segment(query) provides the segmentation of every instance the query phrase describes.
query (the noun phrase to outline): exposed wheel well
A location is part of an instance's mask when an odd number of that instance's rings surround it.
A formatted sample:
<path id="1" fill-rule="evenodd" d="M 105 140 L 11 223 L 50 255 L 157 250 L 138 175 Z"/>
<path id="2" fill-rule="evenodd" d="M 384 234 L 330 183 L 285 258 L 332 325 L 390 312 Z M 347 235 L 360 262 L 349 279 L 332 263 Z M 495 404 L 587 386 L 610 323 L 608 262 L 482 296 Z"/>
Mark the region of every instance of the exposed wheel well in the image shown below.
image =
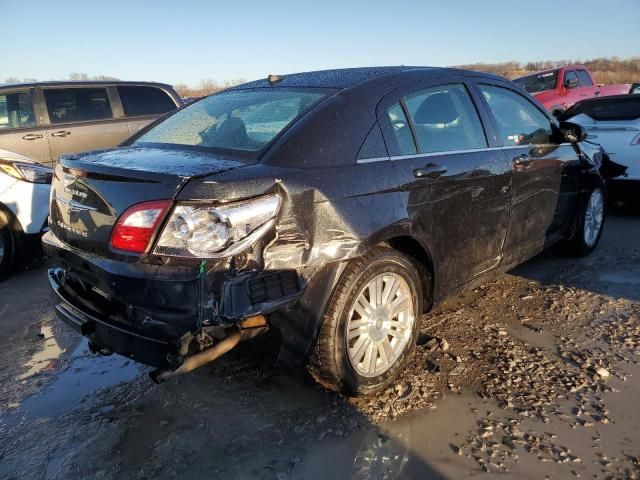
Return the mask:
<path id="1" fill-rule="evenodd" d="M 432 259 L 429 253 L 418 241 L 411 237 L 407 236 L 401 236 L 388 239 L 385 243 L 392 248 L 415 260 L 419 267 L 425 270 L 421 272 L 422 285 L 424 300 L 423 304 L 425 313 L 431 308 L 433 301 L 434 293 L 435 274 Z"/>

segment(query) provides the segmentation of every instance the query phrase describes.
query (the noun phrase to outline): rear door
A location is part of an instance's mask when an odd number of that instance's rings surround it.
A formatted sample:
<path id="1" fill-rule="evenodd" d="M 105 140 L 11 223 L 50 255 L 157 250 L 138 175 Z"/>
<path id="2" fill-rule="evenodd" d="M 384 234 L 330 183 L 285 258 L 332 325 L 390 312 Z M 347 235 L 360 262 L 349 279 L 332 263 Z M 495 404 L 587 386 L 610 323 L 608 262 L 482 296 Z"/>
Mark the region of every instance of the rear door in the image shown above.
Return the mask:
<path id="1" fill-rule="evenodd" d="M 400 186 L 406 193 L 407 212 L 414 235 L 430 250 L 436 270 L 437 293 L 460 286 L 478 275 L 499 265 L 509 217 L 511 171 L 501 151 L 491 148 L 491 135 L 486 134 L 478 111 L 462 78 L 453 78 L 450 83 L 429 82 L 407 87 L 383 101 L 379 107 L 384 110 L 378 114 L 400 181 Z"/>
<path id="2" fill-rule="evenodd" d="M 13 89 L 0 91 L 0 148 L 24 155 L 31 159 L 44 164 L 50 164 L 51 157 L 45 128 L 42 124 L 39 108 L 36 98 L 36 90 L 32 88 Z"/>
<path id="3" fill-rule="evenodd" d="M 531 257 L 566 233 L 566 228 L 570 223 L 577 192 L 577 180 L 573 170 L 579 165 L 579 158 L 574 146 L 568 143 L 555 144 L 554 128 L 552 119 L 525 96 L 501 83 L 480 82 L 476 86 L 493 117 L 499 142 L 513 172 L 511 213 L 504 253 L 504 264 L 516 263 L 522 259 Z"/>
<path id="4" fill-rule="evenodd" d="M 126 120 L 118 117 L 117 107 L 111 98 L 107 86 L 97 85 L 97 86 L 65 87 L 61 88 L 53 87 L 44 87 L 43 92 L 49 123 L 47 134 L 53 159 L 57 160 L 62 154 L 75 153 L 90 150 L 115 147 L 129 136 Z"/>
<path id="5" fill-rule="evenodd" d="M 123 110 L 126 117 L 129 134 L 132 135 L 159 117 L 177 108 L 175 101 L 169 94 L 160 88 L 155 86 L 140 85 L 119 85 L 116 87 Z"/>

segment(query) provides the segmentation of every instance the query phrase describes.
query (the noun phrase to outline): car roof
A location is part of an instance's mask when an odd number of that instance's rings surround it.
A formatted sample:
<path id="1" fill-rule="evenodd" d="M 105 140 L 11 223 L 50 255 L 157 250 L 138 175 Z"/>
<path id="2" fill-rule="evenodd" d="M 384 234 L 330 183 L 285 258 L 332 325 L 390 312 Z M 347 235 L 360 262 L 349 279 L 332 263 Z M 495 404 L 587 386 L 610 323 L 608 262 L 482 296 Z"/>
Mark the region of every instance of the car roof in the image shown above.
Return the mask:
<path id="1" fill-rule="evenodd" d="M 6 84 L 0 84 L 0 89 L 15 88 L 46 87 L 55 87 L 70 86 L 74 87 L 87 86 L 125 85 L 145 85 L 161 87 L 172 89 L 173 87 L 168 84 L 158 82 L 140 81 L 127 81 L 115 80 L 111 81 L 107 80 L 90 80 L 86 81 L 78 80 L 71 80 L 67 81 L 43 81 Z"/>
<path id="2" fill-rule="evenodd" d="M 410 74 L 418 74 L 423 79 L 440 77 L 450 75 L 479 76 L 504 79 L 491 74 L 454 68 L 415 66 L 386 66 L 384 67 L 366 67 L 324 70 L 282 75 L 272 85 L 267 77 L 230 88 L 227 91 L 255 88 L 277 87 L 282 88 L 292 87 L 325 88 L 346 89 L 362 83 L 378 80 L 392 81 L 395 79 L 400 80 Z"/>

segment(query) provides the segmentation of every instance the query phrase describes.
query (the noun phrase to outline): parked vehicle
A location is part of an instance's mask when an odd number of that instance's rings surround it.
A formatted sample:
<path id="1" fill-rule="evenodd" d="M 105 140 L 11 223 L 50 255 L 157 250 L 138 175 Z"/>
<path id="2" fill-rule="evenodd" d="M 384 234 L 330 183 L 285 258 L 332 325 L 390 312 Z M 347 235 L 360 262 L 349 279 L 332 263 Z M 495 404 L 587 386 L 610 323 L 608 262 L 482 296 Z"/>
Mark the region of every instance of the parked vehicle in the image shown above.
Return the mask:
<path id="1" fill-rule="evenodd" d="M 41 234 L 47 229 L 47 219 L 49 208 L 50 187 L 53 170 L 37 163 L 21 155 L 4 150 L 0 150 L 0 278 L 4 277 L 27 250 L 39 243 Z"/>
<path id="2" fill-rule="evenodd" d="M 535 97 L 541 104 L 555 116 L 564 111 L 578 101 L 599 96 L 607 96 L 628 93 L 630 88 L 629 84 L 607 85 L 598 85 L 589 69 L 583 65 L 569 65 L 562 67 L 537 73 L 512 80 Z"/>
<path id="3" fill-rule="evenodd" d="M 19 153 L 44 165 L 53 166 L 61 154 L 114 147 L 162 115 L 183 105 L 182 100 L 172 87 L 163 84 L 143 82 L 48 82 L 0 86 L 0 148 Z"/>
<path id="4" fill-rule="evenodd" d="M 521 263 L 556 242 L 565 241 L 576 254 L 587 254 L 596 248 L 604 220 L 604 186 L 596 167 L 579 152 L 582 128 L 568 123 L 561 126 L 520 88 L 496 76 L 454 69 L 415 67 L 390 67 L 337 70 L 277 76 L 241 85 L 193 103 L 129 140 L 124 148 L 63 157 L 55 169 L 51 206 L 51 230 L 42 238 L 47 252 L 54 258 L 48 279 L 59 300 L 56 316 L 89 338 L 93 351 L 120 354 L 159 368 L 153 375 L 158 382 L 193 369 L 220 356 L 241 341 L 273 327 L 281 334 L 281 361 L 305 363 L 315 378 L 329 388 L 359 395 L 384 389 L 401 371 L 416 342 L 419 316 L 449 295 Z"/>
<path id="5" fill-rule="evenodd" d="M 640 95 L 621 95 L 602 98 L 586 100 L 579 102 L 562 114 L 561 118 L 580 125 L 587 131 L 589 140 L 601 144 L 611 161 L 623 167 L 619 176 L 608 180 L 611 199 L 640 199 Z"/>

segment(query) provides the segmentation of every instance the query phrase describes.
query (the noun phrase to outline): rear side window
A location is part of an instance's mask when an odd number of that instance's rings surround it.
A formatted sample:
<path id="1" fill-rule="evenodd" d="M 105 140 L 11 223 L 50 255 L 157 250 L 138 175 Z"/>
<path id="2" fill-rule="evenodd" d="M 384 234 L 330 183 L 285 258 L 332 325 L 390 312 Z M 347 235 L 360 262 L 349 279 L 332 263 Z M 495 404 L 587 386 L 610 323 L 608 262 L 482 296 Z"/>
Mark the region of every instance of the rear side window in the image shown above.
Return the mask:
<path id="1" fill-rule="evenodd" d="M 577 70 L 577 75 L 581 86 L 592 86 L 593 84 L 589 75 L 585 70 Z"/>
<path id="2" fill-rule="evenodd" d="M 100 120 L 113 118 L 112 111 L 106 88 L 70 88 L 66 89 L 52 89 L 44 90 L 44 94 L 51 124 Z"/>
<path id="3" fill-rule="evenodd" d="M 329 90 L 291 89 L 279 89 L 264 89 L 231 91 L 213 95 L 191 104 L 167 118 L 137 139 L 136 144 L 154 143 L 201 147 L 215 149 L 249 152 L 256 152 L 264 148 L 283 130 L 305 112 L 327 95 L 334 92 Z"/>
<path id="4" fill-rule="evenodd" d="M 537 107 L 524 97 L 506 88 L 487 85 L 480 85 L 479 87 L 491 110 L 496 120 L 501 140 L 504 146 L 509 146 L 539 144 L 551 144 L 552 127 L 551 122 Z"/>
<path id="5" fill-rule="evenodd" d="M 404 111 L 399 103 L 388 109 L 387 114 L 395 136 L 398 146 L 398 155 L 409 155 L 417 153 L 417 150 L 413 138 L 410 127 L 404 112 Z"/>
<path id="6" fill-rule="evenodd" d="M 420 91 L 405 98 L 407 109 L 413 123 L 418 146 L 421 153 L 454 151 L 472 149 L 487 148 L 487 143 L 483 128 L 478 114 L 472 101 L 463 85 L 456 84 L 435 87 Z"/>
<path id="7" fill-rule="evenodd" d="M 0 130 L 24 127 L 35 126 L 35 117 L 29 92 L 24 91 L 22 92 L 0 93 Z"/>
<path id="8" fill-rule="evenodd" d="M 123 109 L 126 116 L 133 116 L 157 114 L 162 114 L 177 108 L 174 102 L 165 91 L 155 87 L 139 86 L 118 86 L 117 90 L 120 97 Z"/>

